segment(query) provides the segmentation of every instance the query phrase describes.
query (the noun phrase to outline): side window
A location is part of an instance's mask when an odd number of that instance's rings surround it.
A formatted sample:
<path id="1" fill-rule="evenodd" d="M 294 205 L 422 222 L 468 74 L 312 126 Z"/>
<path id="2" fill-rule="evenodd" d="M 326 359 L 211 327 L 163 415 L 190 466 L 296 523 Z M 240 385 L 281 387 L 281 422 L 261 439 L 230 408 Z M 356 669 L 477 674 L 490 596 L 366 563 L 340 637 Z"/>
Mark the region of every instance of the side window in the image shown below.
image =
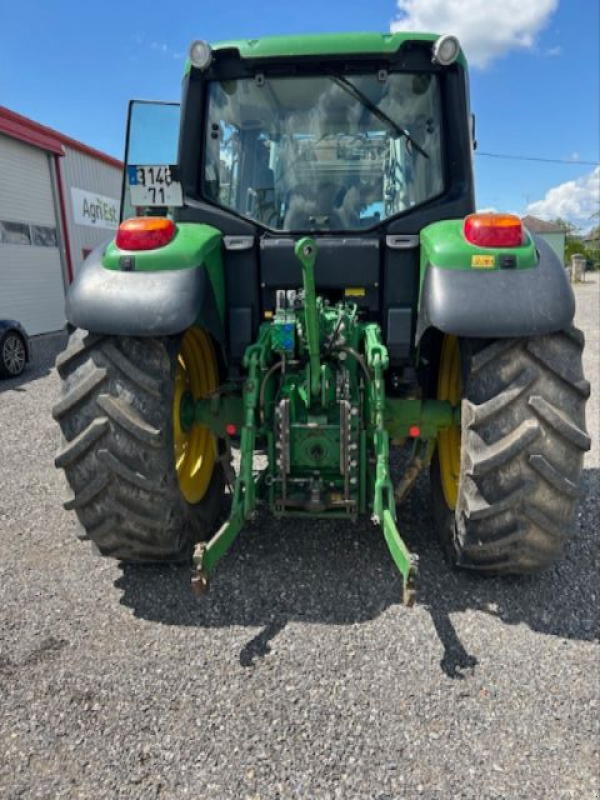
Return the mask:
<path id="1" fill-rule="evenodd" d="M 240 178 L 241 136 L 240 127 L 230 121 L 229 98 L 222 85 L 214 83 L 211 87 L 211 96 L 206 143 L 206 158 L 204 172 L 204 185 L 207 196 L 212 200 L 228 207 L 236 207 L 240 188 Z"/>
<path id="2" fill-rule="evenodd" d="M 6 221 L 0 221 L 0 241 L 4 244 L 31 245 L 31 238 L 30 229 L 28 224 Z"/>
<path id="3" fill-rule="evenodd" d="M 218 167 L 219 175 L 219 185 L 218 194 L 220 203 L 228 206 L 235 204 L 239 191 L 240 167 L 240 160 L 241 152 L 239 131 L 236 126 L 221 122 L 219 139 L 220 143 Z"/>
<path id="4" fill-rule="evenodd" d="M 55 228 L 46 226 L 39 226 L 31 225 L 31 232 L 32 244 L 36 246 L 47 247 L 57 247 L 57 234 Z"/>
<path id="5" fill-rule="evenodd" d="M 57 232 L 55 227 L 8 221 L 0 221 L 0 244 L 31 245 L 41 247 L 58 247 L 58 242 Z"/>
<path id="6" fill-rule="evenodd" d="M 204 173 L 204 192 L 209 199 L 226 207 L 235 209 L 247 216 L 270 225 L 277 225 L 279 213 L 276 200 L 274 167 L 277 148 L 264 120 L 247 118 L 238 113 L 236 93 L 223 83 L 211 84 Z"/>

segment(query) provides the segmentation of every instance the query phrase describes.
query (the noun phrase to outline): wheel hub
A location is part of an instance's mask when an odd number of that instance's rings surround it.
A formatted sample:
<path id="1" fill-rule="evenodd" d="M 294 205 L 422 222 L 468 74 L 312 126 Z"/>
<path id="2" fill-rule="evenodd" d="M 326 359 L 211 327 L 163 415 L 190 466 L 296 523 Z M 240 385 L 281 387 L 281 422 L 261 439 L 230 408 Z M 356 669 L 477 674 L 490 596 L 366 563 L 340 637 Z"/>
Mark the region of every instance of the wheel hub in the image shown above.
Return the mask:
<path id="1" fill-rule="evenodd" d="M 191 328 L 184 335 L 177 358 L 173 404 L 173 432 L 175 461 L 180 490 L 187 502 L 193 504 L 199 503 L 205 495 L 211 480 L 217 454 L 216 440 L 213 434 L 205 427 L 194 423 L 196 401 L 211 394 L 218 387 L 218 368 L 213 346 L 211 340 L 205 332 L 196 328 Z"/>
<path id="2" fill-rule="evenodd" d="M 18 375 L 22 372 L 26 358 L 25 349 L 21 339 L 13 335 L 9 335 L 5 340 L 2 353 L 4 364 L 8 372 L 12 375 Z"/>

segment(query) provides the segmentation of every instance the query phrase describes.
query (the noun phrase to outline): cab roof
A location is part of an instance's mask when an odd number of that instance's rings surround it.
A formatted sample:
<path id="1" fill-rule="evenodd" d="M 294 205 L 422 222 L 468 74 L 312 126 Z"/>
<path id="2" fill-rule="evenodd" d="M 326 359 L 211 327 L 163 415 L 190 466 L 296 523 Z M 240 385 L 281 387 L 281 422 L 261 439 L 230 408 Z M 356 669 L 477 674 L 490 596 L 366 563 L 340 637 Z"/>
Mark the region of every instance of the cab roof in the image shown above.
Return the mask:
<path id="1" fill-rule="evenodd" d="M 251 59 L 320 56 L 386 54 L 394 53 L 406 42 L 434 42 L 440 34 L 430 33 L 400 32 L 383 34 L 370 32 L 361 33 L 349 33 L 273 36 L 256 39 L 241 39 L 221 41 L 210 45 L 214 52 L 226 50 L 237 50 L 242 59 Z M 191 66 L 188 58 L 185 67 L 185 73 L 189 73 Z M 464 55 L 462 49 L 458 60 L 464 64 Z"/>

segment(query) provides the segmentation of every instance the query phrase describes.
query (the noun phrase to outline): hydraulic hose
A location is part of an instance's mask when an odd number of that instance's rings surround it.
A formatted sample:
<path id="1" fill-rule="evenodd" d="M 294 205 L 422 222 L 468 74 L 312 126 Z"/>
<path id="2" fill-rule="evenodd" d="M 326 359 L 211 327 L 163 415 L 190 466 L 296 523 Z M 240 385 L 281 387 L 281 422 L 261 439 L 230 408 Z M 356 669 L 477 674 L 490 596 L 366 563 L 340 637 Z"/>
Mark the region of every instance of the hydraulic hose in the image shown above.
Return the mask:
<path id="1" fill-rule="evenodd" d="M 279 370 L 283 371 L 285 363 L 283 356 L 280 361 L 271 366 L 263 378 L 260 385 L 258 409 L 259 411 L 259 417 L 261 424 L 264 423 L 264 397 L 266 389 L 266 386 L 270 378 L 275 372 Z"/>
<path id="2" fill-rule="evenodd" d="M 334 351 L 346 353 L 356 360 L 360 367 L 365 377 L 368 382 L 372 380 L 372 376 L 371 375 L 368 367 L 362 356 L 353 348 L 349 346 L 338 346 L 334 348 Z"/>

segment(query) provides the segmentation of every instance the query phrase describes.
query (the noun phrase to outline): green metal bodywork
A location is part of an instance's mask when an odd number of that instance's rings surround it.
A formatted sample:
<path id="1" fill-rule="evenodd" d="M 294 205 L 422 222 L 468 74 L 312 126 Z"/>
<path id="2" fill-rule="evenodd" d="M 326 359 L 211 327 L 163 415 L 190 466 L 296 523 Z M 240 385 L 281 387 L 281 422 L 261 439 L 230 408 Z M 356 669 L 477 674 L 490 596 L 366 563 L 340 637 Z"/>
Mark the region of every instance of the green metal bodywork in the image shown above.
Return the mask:
<path id="1" fill-rule="evenodd" d="M 429 399 L 416 399 L 387 397 L 385 409 L 385 426 L 391 438 L 395 440 L 401 440 L 411 436 L 411 429 L 419 429 L 418 437 L 424 440 L 435 439 L 440 430 L 460 423 L 460 409 L 452 407 L 448 402 Z"/>
<path id="2" fill-rule="evenodd" d="M 460 423 L 460 409 L 452 407 L 448 402 L 429 399 L 394 398 L 388 396 L 385 401 L 384 424 L 391 439 L 402 440 L 413 437 L 415 427 L 419 430 L 418 436 L 424 440 L 435 439 L 439 431 Z M 196 400 L 193 412 L 181 412 L 182 419 L 189 415 L 190 421 L 209 428 L 217 436 L 222 438 L 226 436 L 226 426 L 232 424 L 239 430 L 243 426 L 244 418 L 243 412 L 244 406 L 243 399 L 234 387 L 226 384 L 221 389 L 221 393 L 208 398 L 203 398 Z"/>
<path id="3" fill-rule="evenodd" d="M 525 241 L 520 247 L 486 248 L 476 246 L 467 241 L 464 235 L 464 219 L 453 219 L 440 221 L 422 228 L 420 235 L 420 287 L 422 287 L 427 268 L 431 265 L 449 270 L 467 270 L 477 272 L 488 272 L 500 269 L 500 256 L 515 256 L 515 270 L 535 268 L 538 262 L 535 245 L 530 235 L 525 230 Z M 473 256 L 494 257 L 494 266 L 478 267 L 473 266 Z"/>
<path id="4" fill-rule="evenodd" d="M 194 223 L 177 223 L 175 237 L 166 245 L 156 249 L 141 251 L 125 251 L 118 248 L 114 239 L 108 244 L 101 263 L 106 269 L 118 271 L 121 269 L 120 261 L 123 256 L 134 256 L 136 272 L 156 272 L 191 269 L 201 266 L 206 269 L 211 282 L 217 307 L 221 320 L 225 318 L 226 295 L 222 248 L 222 232 L 210 225 Z"/>
<path id="5" fill-rule="evenodd" d="M 243 59 L 299 58 L 312 56 L 377 55 L 393 54 L 408 42 L 434 42 L 440 34 L 428 33 L 400 32 L 384 34 L 369 32 L 349 33 L 265 37 L 258 39 L 243 39 L 218 42 L 212 45 L 213 51 L 217 53 L 223 50 L 237 50 Z M 461 49 L 458 62 L 466 67 L 466 59 Z M 189 74 L 191 66 L 189 59 L 185 63 L 184 73 Z"/>
<path id="6" fill-rule="evenodd" d="M 103 259 L 103 266 L 108 269 L 120 270 L 120 258 L 125 255 L 135 255 L 136 271 L 157 271 L 187 269 L 196 267 L 200 264 L 213 263 L 222 267 L 221 249 L 222 233 L 218 229 L 210 225 L 195 223 L 177 223 L 175 237 L 168 244 L 156 249 L 137 251 L 127 251 L 119 249 L 113 239 L 107 247 Z"/>

